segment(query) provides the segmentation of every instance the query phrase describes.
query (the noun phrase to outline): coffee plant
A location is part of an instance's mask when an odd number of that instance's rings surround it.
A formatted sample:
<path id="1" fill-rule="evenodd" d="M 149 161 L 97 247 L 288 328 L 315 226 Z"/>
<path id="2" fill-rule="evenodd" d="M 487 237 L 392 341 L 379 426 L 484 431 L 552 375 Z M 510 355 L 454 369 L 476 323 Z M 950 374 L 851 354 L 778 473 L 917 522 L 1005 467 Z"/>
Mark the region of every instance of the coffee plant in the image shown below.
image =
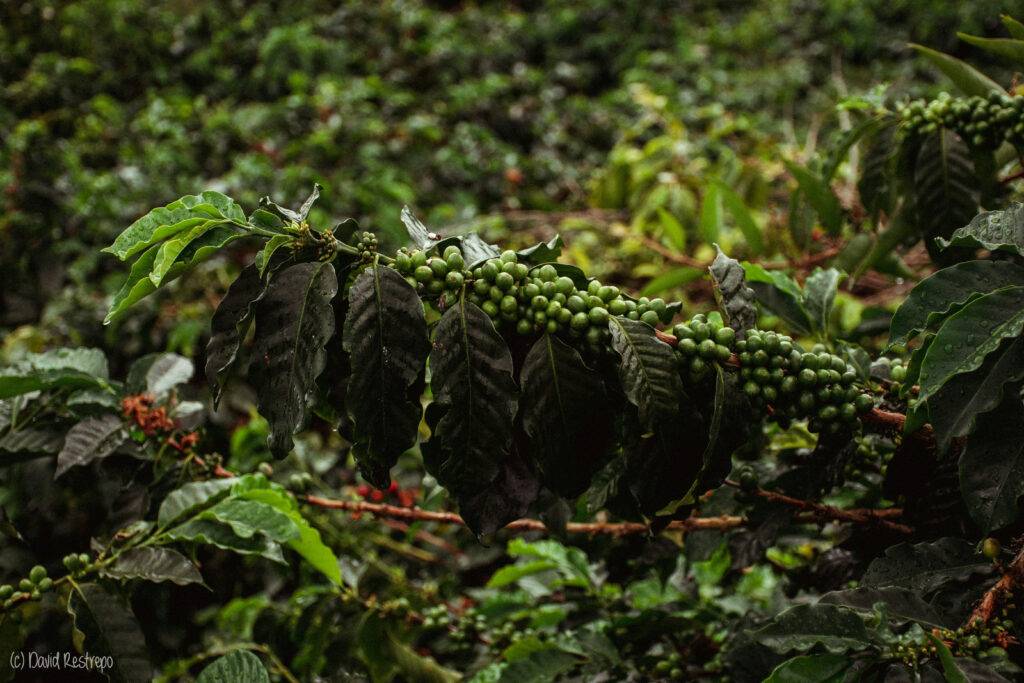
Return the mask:
<path id="1" fill-rule="evenodd" d="M 0 386 L 0 680 L 300 681 L 1004 681 L 1024 679 L 1024 517 L 1024 206 L 1021 195 L 1024 98 L 1011 72 L 1024 66 L 1024 24 L 1002 16 L 1009 39 L 946 34 L 954 22 L 981 31 L 993 6 L 757 2 L 748 7 L 557 3 L 452 8 L 409 2 L 321 9 L 317 4 L 201 6 L 182 24 L 177 7 L 146 9 L 116 0 L 77 0 L 60 8 L 29 1 L 0 21 L 0 117 L 13 133 L 1 143 L 5 250 Z M 880 34 L 902 42 L 901 21 L 944 50 L 970 48 L 991 77 L 951 54 L 911 46 L 960 91 L 868 89 L 860 71 L 879 62 L 895 80 L 910 74 L 877 48 Z M 807 76 L 832 77 L 839 103 L 818 132 L 816 108 L 833 93 L 806 87 Z M 291 198 L 314 188 L 298 206 L 257 197 L 261 187 Z M 52 301 L 50 287 L 68 277 L 77 287 Z M 188 187 L 215 188 L 158 206 Z M 827 64 L 820 45 L 845 45 Z M 331 221 L 342 204 L 357 218 Z"/>

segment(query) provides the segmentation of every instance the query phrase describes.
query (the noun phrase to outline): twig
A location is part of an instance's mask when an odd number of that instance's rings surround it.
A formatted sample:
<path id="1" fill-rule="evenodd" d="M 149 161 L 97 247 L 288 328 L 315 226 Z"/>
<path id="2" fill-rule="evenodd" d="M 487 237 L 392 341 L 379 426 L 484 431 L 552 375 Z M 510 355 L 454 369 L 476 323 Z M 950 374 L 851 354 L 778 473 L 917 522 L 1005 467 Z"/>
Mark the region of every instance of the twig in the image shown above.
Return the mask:
<path id="1" fill-rule="evenodd" d="M 465 526 L 464 520 L 457 514 L 450 512 L 443 512 L 356 501 L 348 501 L 329 499 L 317 496 L 306 496 L 302 499 L 308 504 L 323 508 L 342 510 L 354 513 L 368 513 L 374 516 L 411 521 L 426 521 Z M 650 532 L 650 527 L 644 523 L 628 522 L 619 523 L 592 522 L 588 523 L 568 523 L 565 530 L 570 533 L 599 534 L 607 534 L 618 536 Z M 726 530 L 742 526 L 746 521 L 740 516 L 722 516 L 720 517 L 692 517 L 682 520 L 673 520 L 666 528 L 673 531 L 716 530 Z M 545 532 L 550 531 L 542 521 L 534 519 L 519 519 L 508 524 L 505 529 L 513 531 L 534 531 Z"/>
<path id="2" fill-rule="evenodd" d="M 976 622 L 987 623 L 994 617 L 1004 602 L 1024 586 L 1024 548 L 1022 548 L 1011 563 L 1007 567 L 1005 572 L 998 582 L 987 591 L 978 605 L 973 611 L 967 622 L 968 626 Z"/>
<path id="3" fill-rule="evenodd" d="M 796 508 L 807 513 L 816 518 L 824 520 L 841 521 L 862 524 L 877 524 L 892 531 L 903 534 L 909 534 L 913 532 L 913 528 L 889 520 L 902 515 L 902 509 L 892 508 L 883 510 L 873 509 L 842 509 L 820 503 L 795 498 L 777 492 L 760 489 L 756 489 L 751 493 L 768 501 Z M 726 485 L 741 488 L 737 482 L 730 480 L 726 480 Z"/>

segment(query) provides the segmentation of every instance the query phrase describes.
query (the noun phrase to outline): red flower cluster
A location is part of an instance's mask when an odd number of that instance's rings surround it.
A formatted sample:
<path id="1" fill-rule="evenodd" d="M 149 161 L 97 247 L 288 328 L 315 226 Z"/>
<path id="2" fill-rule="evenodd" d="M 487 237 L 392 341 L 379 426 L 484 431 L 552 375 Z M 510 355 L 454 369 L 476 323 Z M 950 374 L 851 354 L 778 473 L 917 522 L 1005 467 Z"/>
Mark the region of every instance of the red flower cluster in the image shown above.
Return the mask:
<path id="1" fill-rule="evenodd" d="M 401 489 L 397 482 L 392 481 L 386 490 L 375 489 L 366 484 L 362 484 L 357 487 L 356 493 L 365 500 L 369 500 L 378 503 L 386 503 L 396 504 L 402 507 L 413 507 L 416 497 L 417 491 L 414 489 Z"/>
<path id="2" fill-rule="evenodd" d="M 179 438 L 174 437 L 174 433 L 178 428 L 178 423 L 169 416 L 166 406 L 154 406 L 155 398 L 147 393 L 127 396 L 122 399 L 122 411 L 125 417 L 134 422 L 147 437 L 165 436 L 165 443 L 180 452 L 185 452 L 195 446 L 199 439 L 198 432 L 187 432 Z"/>

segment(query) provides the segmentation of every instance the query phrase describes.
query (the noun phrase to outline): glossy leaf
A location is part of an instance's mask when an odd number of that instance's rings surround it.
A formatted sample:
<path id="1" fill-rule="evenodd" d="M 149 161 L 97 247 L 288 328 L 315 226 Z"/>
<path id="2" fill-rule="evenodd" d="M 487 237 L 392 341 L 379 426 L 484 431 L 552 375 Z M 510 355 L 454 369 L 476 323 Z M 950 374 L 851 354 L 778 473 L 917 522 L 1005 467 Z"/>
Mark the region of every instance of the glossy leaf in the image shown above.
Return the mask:
<path id="1" fill-rule="evenodd" d="M 110 656 L 113 662 L 113 668 L 104 672 L 111 680 L 130 683 L 151 681 L 153 673 L 142 632 L 134 615 L 121 599 L 95 583 L 72 584 L 68 599 L 68 612 L 72 616 L 74 632 L 73 638 L 79 650 L 85 651 L 94 656 Z"/>
<path id="2" fill-rule="evenodd" d="M 865 586 L 856 588 L 829 592 L 821 597 L 820 603 L 839 605 L 870 613 L 874 611 L 875 605 L 882 603 L 885 607 L 885 614 L 887 618 L 901 623 L 914 622 L 927 625 L 934 628 L 956 628 L 957 624 L 955 619 L 943 614 L 939 610 L 923 599 L 918 592 L 907 588 L 891 586 L 878 588 Z"/>
<path id="3" fill-rule="evenodd" d="M 531 452 L 539 463 L 545 485 L 550 489 L 568 498 L 576 497 L 589 486 L 592 476 L 601 465 L 610 446 L 612 419 L 602 377 L 599 373 L 587 367 L 577 351 L 552 335 L 544 335 L 533 345 L 524 362 L 520 375 L 522 394 L 520 405 L 523 426 L 531 441 Z"/>
<path id="4" fill-rule="evenodd" d="M 984 534 L 1005 527 L 1017 521 L 1020 512 L 1017 500 L 1024 492 L 1024 403 L 1018 390 L 1006 396 L 997 408 L 979 418 L 977 428 L 968 441 L 959 463 L 961 489 L 970 514 Z"/>
<path id="5" fill-rule="evenodd" d="M 779 653 L 787 653 L 795 650 L 803 652 L 819 646 L 831 653 L 837 654 L 854 650 L 860 650 L 873 643 L 874 639 L 866 627 L 864 621 L 855 611 L 833 605 L 819 603 L 812 605 L 806 604 L 793 606 L 781 613 L 768 625 L 754 632 L 753 636 L 761 643 Z"/>
<path id="6" fill-rule="evenodd" d="M 1020 256 L 1024 256 L 1024 204 L 1012 203 L 1007 209 L 983 212 L 973 217 L 970 222 L 956 230 L 948 241 L 940 239 L 940 246 L 960 246 L 982 248 L 992 251 L 1003 251 Z"/>
<path id="7" fill-rule="evenodd" d="M 992 410 L 1001 402 L 1004 392 L 1024 379 L 1024 337 L 1018 337 L 1002 344 L 998 349 L 987 356 L 981 366 L 973 372 L 957 375 L 947 382 L 929 401 L 929 421 L 932 425 L 939 450 L 946 451 L 953 439 L 974 433 L 977 417 Z"/>
<path id="8" fill-rule="evenodd" d="M 129 437 L 121 419 L 118 415 L 106 414 L 100 416 L 88 418 L 76 424 L 69 430 L 57 459 L 57 466 L 53 478 L 58 478 L 72 467 L 85 465 L 109 456 Z"/>
<path id="9" fill-rule="evenodd" d="M 933 328 L 941 321 L 970 301 L 980 296 L 1008 286 L 1024 286 L 1024 268 L 1010 262 L 1000 261 L 966 261 L 937 271 L 917 284 L 894 314 L 890 326 L 890 345 L 905 344 L 922 331 Z"/>
<path id="10" fill-rule="evenodd" d="M 770 675 L 765 679 L 764 683 L 838 683 L 843 682 L 846 671 L 851 665 L 851 660 L 845 655 L 826 653 L 827 654 L 804 655 L 795 657 L 784 662 L 774 669 Z"/>
<path id="11" fill-rule="evenodd" d="M 619 354 L 618 375 L 627 399 L 638 409 L 640 422 L 645 430 L 654 430 L 659 422 L 679 412 L 679 397 L 684 393 L 672 348 L 657 338 L 652 328 L 640 322 L 614 316 L 609 322 L 612 348 Z"/>
<path id="12" fill-rule="evenodd" d="M 218 192 L 206 191 L 199 195 L 187 195 L 165 206 L 154 209 L 132 224 L 116 238 L 113 244 L 103 250 L 125 260 L 130 256 L 165 239 L 191 229 L 212 219 L 245 224 L 246 219 L 243 211 L 233 200 Z"/>
<path id="13" fill-rule="evenodd" d="M 992 92 L 1003 92 L 1003 88 L 997 83 L 966 63 L 954 57 L 921 45 L 911 43 L 910 47 L 920 54 L 949 78 L 964 94 L 984 97 Z"/>
<path id="14" fill-rule="evenodd" d="M 385 488 L 391 483 L 390 471 L 401 454 L 416 444 L 422 409 L 420 402 L 420 378 L 431 347 L 422 303 L 416 292 L 396 270 L 382 266 L 371 266 L 364 270 L 349 288 L 348 309 L 343 332 L 343 347 L 350 357 L 351 371 L 345 395 L 359 398 L 348 402 L 347 408 L 354 422 L 354 455 L 364 478 L 378 488 Z"/>
<path id="15" fill-rule="evenodd" d="M 532 265 L 542 264 L 556 261 L 561 254 L 563 243 L 561 236 L 556 234 L 555 236 L 546 242 L 540 242 L 530 247 L 518 250 L 516 253 L 520 262 L 526 263 Z"/>
<path id="16" fill-rule="evenodd" d="M 235 683 L 243 681 L 247 683 L 269 683 L 269 676 L 260 659 L 252 653 L 244 650 L 235 650 L 215 660 L 204 668 L 196 679 L 196 683 Z"/>
<path id="17" fill-rule="evenodd" d="M 194 366 L 190 360 L 182 356 L 171 353 L 156 353 L 144 356 L 135 362 L 129 370 L 126 385 L 128 391 L 134 393 L 146 393 L 158 398 L 166 394 L 171 390 L 181 384 L 188 382 L 194 373 Z"/>
<path id="18" fill-rule="evenodd" d="M 289 516 L 272 506 L 255 500 L 243 499 L 232 496 L 203 511 L 199 516 L 200 519 L 212 519 L 231 528 L 235 535 L 245 540 L 261 534 L 278 543 L 284 543 L 298 537 L 298 529 Z"/>
<path id="19" fill-rule="evenodd" d="M 923 360 L 919 378 L 920 400 L 927 400 L 955 375 L 973 371 L 980 367 L 987 356 L 998 348 L 1004 339 L 1019 336 L 1024 328 L 1024 285 L 996 290 L 969 303 L 943 323 L 930 346 Z"/>
<path id="20" fill-rule="evenodd" d="M 76 349 L 59 349 L 37 354 L 30 354 L 23 360 L 0 369 L 0 400 L 35 391 L 43 391 L 60 388 L 107 388 L 108 371 L 106 358 L 100 349 L 78 348 Z"/>
<path id="21" fill-rule="evenodd" d="M 120 580 L 129 579 L 141 579 L 152 582 L 162 582 L 167 581 L 180 585 L 203 582 L 202 577 L 197 568 L 188 558 L 173 549 L 153 547 L 139 547 L 126 550 L 119 554 L 113 563 L 103 568 L 100 573 L 107 577 Z"/>
<path id="22" fill-rule="evenodd" d="M 518 403 L 518 392 L 513 377 L 513 365 L 510 351 L 486 314 L 477 307 L 463 299 L 447 310 L 436 327 L 430 361 L 434 402 L 428 411 L 433 426 L 431 439 L 424 447 L 424 458 L 428 469 L 459 503 L 461 515 L 476 533 L 489 533 L 509 520 L 483 520 L 471 502 L 484 503 L 478 496 L 499 478 L 507 461 L 512 458 L 512 431 Z"/>
<path id="23" fill-rule="evenodd" d="M 193 519 L 185 523 L 171 528 L 166 533 L 171 540 L 193 542 L 210 545 L 238 554 L 259 556 L 281 564 L 285 564 L 280 545 L 261 534 L 255 534 L 243 537 L 236 534 L 231 527 L 211 519 Z"/>
<path id="24" fill-rule="evenodd" d="M 314 262 L 294 265 L 274 274 L 263 297 L 256 305 L 256 327 L 253 350 L 254 360 L 250 372 L 257 390 L 258 409 L 271 426 L 267 444 L 276 458 L 284 458 L 293 448 L 292 436 L 303 424 L 316 379 L 325 366 L 324 347 L 335 332 L 335 321 L 331 301 L 337 292 L 338 285 L 333 266 L 328 263 Z"/>
<path id="25" fill-rule="evenodd" d="M 235 478 L 225 478 L 187 483 L 167 495 L 159 508 L 157 520 L 160 527 L 164 527 L 213 503 L 224 497 L 237 482 Z"/>
<path id="26" fill-rule="evenodd" d="M 264 295 L 266 287 L 256 266 L 250 265 L 243 269 L 237 278 L 232 282 L 213 315 L 211 321 L 211 336 L 207 345 L 205 373 L 213 393 L 214 405 L 218 404 L 223 390 L 226 376 L 232 368 L 238 356 L 239 348 L 250 327 L 254 313 L 254 307 Z"/>
<path id="27" fill-rule="evenodd" d="M 935 258 L 933 247 L 934 238 L 947 238 L 959 228 L 969 223 L 977 212 L 979 201 L 978 182 L 968 148 L 958 135 L 944 129 L 922 141 L 914 168 L 914 180 L 915 204 L 917 208 L 917 224 L 926 237 L 926 245 Z"/>
<path id="28" fill-rule="evenodd" d="M 975 550 L 973 545 L 957 538 L 943 538 L 936 541 L 913 544 L 903 543 L 888 548 L 883 556 L 872 561 L 861 580 L 861 585 L 875 587 L 896 586 L 912 590 L 926 596 L 931 594 L 953 581 L 961 581 L 979 573 L 991 572 L 991 562 Z"/>

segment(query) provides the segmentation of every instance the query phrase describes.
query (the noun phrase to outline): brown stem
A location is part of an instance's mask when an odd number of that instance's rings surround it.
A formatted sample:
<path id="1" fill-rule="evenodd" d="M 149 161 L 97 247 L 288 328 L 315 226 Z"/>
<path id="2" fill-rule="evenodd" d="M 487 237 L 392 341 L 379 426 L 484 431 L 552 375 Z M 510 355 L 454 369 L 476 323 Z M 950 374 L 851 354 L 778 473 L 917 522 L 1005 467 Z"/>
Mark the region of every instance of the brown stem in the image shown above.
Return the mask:
<path id="1" fill-rule="evenodd" d="M 902 516 L 902 510 L 895 508 L 881 510 L 873 509 L 842 509 L 820 503 L 794 498 L 777 492 L 760 489 L 756 489 L 750 493 L 768 501 L 796 508 L 806 513 L 811 517 L 818 520 L 850 522 L 860 524 L 876 524 L 892 531 L 902 534 L 909 534 L 913 532 L 912 528 L 906 525 L 890 521 L 890 519 Z M 731 480 L 726 480 L 725 484 L 739 488 L 739 484 Z"/>
<path id="2" fill-rule="evenodd" d="M 1002 605 L 1024 586 L 1024 548 L 1022 548 L 1011 563 L 1007 566 L 1003 575 L 997 583 L 987 591 L 967 621 L 968 626 L 976 622 L 986 623 L 996 616 Z"/>
<path id="3" fill-rule="evenodd" d="M 323 508 L 341 510 L 354 513 L 367 513 L 380 517 L 410 521 L 426 521 L 465 526 L 465 522 L 459 515 L 449 512 L 432 511 L 359 501 L 346 501 L 306 495 L 303 499 L 308 504 Z M 607 534 L 618 536 L 651 532 L 649 526 L 643 523 L 627 522 L 619 523 L 592 522 L 588 523 L 567 523 L 566 530 L 570 533 L 599 534 Z M 687 531 L 713 529 L 718 530 L 726 530 L 742 526 L 746 521 L 741 517 L 735 516 L 706 517 L 694 517 L 670 522 L 667 529 L 677 531 Z M 518 519 L 509 524 L 504 528 L 513 531 L 532 531 L 547 532 L 548 528 L 542 521 L 534 519 Z"/>

